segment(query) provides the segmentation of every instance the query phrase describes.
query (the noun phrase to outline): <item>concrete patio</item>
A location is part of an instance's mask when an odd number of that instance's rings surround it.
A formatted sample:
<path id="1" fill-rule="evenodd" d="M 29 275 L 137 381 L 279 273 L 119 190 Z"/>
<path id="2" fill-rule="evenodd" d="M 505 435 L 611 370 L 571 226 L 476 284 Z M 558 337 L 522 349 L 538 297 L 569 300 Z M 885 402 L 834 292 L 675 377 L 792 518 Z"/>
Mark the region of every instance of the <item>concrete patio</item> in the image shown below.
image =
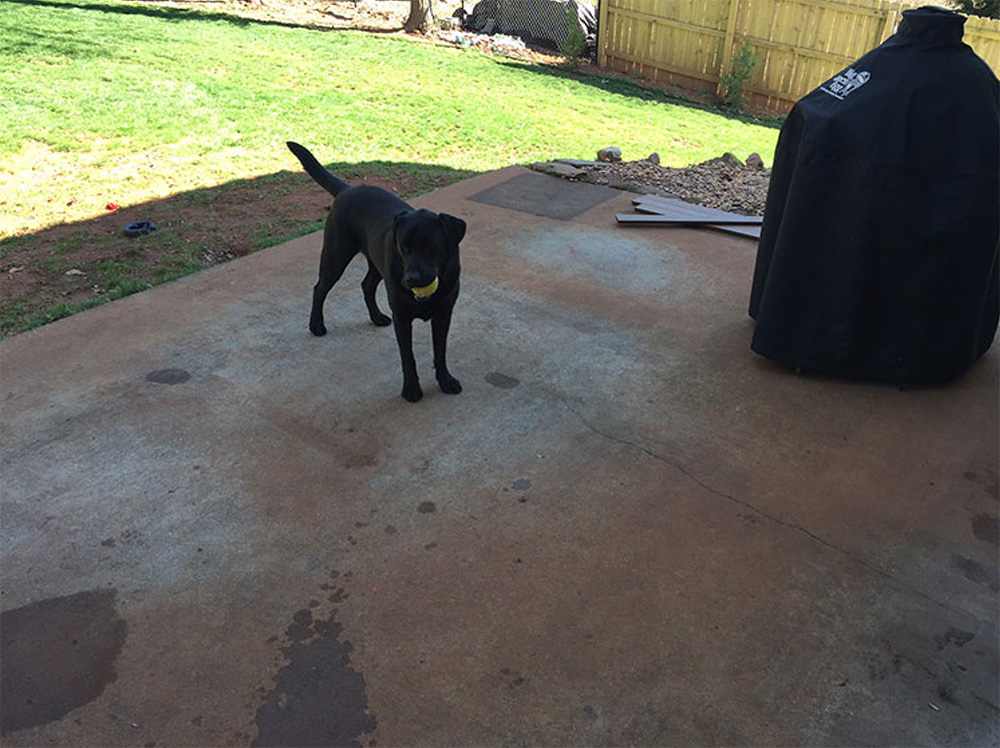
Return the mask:
<path id="1" fill-rule="evenodd" d="M 693 228 L 618 228 L 613 215 L 631 210 L 630 195 L 510 168 L 429 193 L 414 203 L 466 219 L 462 285 L 449 346 L 451 371 L 465 386 L 460 396 L 443 395 L 433 382 L 429 325 L 414 328 L 425 399 L 406 403 L 393 332 L 370 325 L 359 288 L 364 263 L 356 261 L 326 302 L 329 336 L 314 339 L 306 327 L 321 238 L 317 233 L 10 339 L 0 344 L 2 431 L 2 725 L 4 746 L 424 746 L 998 745 L 998 493 L 1000 364 L 996 345 L 970 373 L 951 387 L 900 392 L 890 387 L 798 376 L 751 353 L 747 304 L 756 243 L 746 238 Z"/>

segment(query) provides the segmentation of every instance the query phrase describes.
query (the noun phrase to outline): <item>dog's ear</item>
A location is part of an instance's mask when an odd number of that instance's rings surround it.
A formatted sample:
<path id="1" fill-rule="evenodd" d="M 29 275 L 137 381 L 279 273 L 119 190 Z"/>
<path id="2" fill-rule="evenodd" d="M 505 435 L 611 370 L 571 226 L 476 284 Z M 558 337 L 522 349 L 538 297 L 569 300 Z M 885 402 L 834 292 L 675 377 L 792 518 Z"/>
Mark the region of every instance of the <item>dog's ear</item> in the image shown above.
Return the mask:
<path id="1" fill-rule="evenodd" d="M 439 218 L 449 239 L 456 245 L 461 242 L 465 235 L 467 226 L 465 221 L 459 218 L 444 213 L 440 213 Z"/>
<path id="2" fill-rule="evenodd" d="M 393 217 L 393 243 L 398 254 L 402 254 L 399 238 L 400 226 L 402 220 L 408 213 L 408 211 L 403 210 L 396 213 Z"/>

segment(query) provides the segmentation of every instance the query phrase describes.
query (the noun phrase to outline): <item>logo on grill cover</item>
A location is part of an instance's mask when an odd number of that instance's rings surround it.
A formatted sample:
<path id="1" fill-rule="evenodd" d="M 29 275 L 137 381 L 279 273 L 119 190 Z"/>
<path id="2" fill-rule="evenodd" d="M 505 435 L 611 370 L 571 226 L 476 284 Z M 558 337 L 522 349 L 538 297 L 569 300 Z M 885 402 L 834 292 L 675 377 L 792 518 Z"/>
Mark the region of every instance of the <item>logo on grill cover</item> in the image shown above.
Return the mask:
<path id="1" fill-rule="evenodd" d="M 844 99 L 863 85 L 870 80 L 871 76 L 870 72 L 864 71 L 856 71 L 852 68 L 848 68 L 821 86 L 821 90 L 830 95 L 840 100 Z"/>

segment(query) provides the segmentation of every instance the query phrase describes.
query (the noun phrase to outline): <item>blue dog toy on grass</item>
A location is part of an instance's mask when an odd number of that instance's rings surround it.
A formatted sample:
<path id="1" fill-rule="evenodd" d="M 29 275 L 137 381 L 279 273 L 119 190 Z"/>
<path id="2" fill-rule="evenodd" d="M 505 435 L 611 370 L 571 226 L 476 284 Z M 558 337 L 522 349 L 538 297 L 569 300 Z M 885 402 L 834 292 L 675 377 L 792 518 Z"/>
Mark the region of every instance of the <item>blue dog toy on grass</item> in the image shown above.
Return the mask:
<path id="1" fill-rule="evenodd" d="M 125 236 L 130 237 L 136 237 L 144 235 L 156 230 L 156 225 L 149 221 L 142 221 L 127 225 L 124 229 Z"/>

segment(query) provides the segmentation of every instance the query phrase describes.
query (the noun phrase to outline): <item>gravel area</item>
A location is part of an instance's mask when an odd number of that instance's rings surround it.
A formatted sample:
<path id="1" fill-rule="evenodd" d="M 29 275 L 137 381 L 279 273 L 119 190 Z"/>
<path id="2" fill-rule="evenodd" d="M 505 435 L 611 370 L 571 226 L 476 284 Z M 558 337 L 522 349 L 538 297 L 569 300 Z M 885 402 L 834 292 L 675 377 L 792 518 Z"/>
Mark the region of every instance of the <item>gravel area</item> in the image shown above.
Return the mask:
<path id="1" fill-rule="evenodd" d="M 745 215 L 763 215 L 771 171 L 764 168 L 759 159 L 748 158 L 749 166 L 728 154 L 722 157 L 686 168 L 663 167 L 650 160 L 626 162 L 571 162 L 535 164 L 537 170 L 557 174 L 565 178 L 584 181 L 639 193 L 679 198 L 692 203 Z"/>

